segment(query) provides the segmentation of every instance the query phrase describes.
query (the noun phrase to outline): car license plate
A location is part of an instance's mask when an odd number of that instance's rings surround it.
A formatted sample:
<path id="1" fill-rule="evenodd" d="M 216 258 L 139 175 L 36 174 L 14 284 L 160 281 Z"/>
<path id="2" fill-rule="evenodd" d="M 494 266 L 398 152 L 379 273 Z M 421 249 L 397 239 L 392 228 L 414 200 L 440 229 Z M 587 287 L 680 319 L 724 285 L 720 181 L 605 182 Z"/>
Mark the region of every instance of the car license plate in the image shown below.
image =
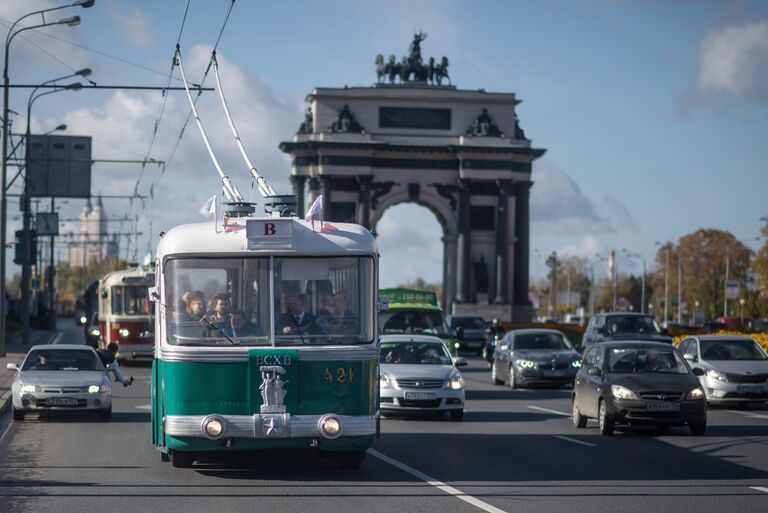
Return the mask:
<path id="1" fill-rule="evenodd" d="M 436 398 L 436 394 L 433 392 L 405 392 L 405 400 L 433 400 Z"/>
<path id="2" fill-rule="evenodd" d="M 561 370 L 553 370 L 549 371 L 542 371 L 542 375 L 545 377 L 558 377 L 563 376 L 563 371 Z"/>
<path id="3" fill-rule="evenodd" d="M 49 398 L 47 401 L 49 405 L 56 406 L 76 406 L 78 403 L 77 399 L 73 398 L 61 397 L 57 397 L 53 398 Z"/>
<path id="4" fill-rule="evenodd" d="M 654 402 L 652 403 L 647 403 L 646 407 L 647 411 L 660 412 L 673 412 L 680 411 L 680 404 L 676 402 Z"/>
<path id="5" fill-rule="evenodd" d="M 743 385 L 739 385 L 737 388 L 737 393 L 752 394 L 759 394 L 763 392 L 763 388 L 758 386 Z"/>

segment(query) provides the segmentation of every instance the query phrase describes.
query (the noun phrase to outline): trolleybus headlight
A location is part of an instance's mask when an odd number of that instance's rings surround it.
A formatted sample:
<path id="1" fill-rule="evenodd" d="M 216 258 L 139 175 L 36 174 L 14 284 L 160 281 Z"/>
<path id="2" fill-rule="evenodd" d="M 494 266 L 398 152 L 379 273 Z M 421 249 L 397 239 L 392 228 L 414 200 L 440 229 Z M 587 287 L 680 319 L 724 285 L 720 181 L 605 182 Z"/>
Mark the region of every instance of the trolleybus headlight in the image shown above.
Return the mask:
<path id="1" fill-rule="evenodd" d="M 216 416 L 209 416 L 204 418 L 202 424 L 202 431 L 205 436 L 210 439 L 217 439 L 223 436 L 225 429 L 225 421 L 223 418 Z"/>
<path id="2" fill-rule="evenodd" d="M 323 436 L 329 439 L 334 439 L 340 436 L 342 432 L 342 422 L 340 416 L 333 414 L 327 414 L 320 418 L 318 425 L 320 431 Z"/>
<path id="3" fill-rule="evenodd" d="M 118 332 L 121 337 L 128 337 L 130 333 L 129 330 L 125 328 L 121 328 Z"/>

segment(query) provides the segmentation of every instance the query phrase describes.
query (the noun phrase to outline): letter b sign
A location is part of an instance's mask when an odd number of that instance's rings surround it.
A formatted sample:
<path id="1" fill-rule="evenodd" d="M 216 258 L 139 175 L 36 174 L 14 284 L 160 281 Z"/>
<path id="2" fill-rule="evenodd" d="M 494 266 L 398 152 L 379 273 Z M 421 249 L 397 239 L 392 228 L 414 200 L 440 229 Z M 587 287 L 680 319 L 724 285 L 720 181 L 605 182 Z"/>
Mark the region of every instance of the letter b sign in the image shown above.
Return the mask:
<path id="1" fill-rule="evenodd" d="M 264 223 L 264 236 L 268 236 L 275 235 L 276 233 L 276 228 L 274 223 Z"/>

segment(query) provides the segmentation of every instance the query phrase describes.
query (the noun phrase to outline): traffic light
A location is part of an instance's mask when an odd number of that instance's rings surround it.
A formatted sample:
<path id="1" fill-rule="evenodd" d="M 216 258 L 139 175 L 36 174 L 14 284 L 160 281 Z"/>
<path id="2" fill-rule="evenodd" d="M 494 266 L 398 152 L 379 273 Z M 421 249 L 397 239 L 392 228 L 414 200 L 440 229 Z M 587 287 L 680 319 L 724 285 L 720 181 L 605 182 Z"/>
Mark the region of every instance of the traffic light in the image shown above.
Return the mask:
<path id="1" fill-rule="evenodd" d="M 19 265 L 23 265 L 23 249 L 22 244 L 23 234 L 23 230 L 16 230 L 15 235 L 14 256 L 13 263 Z M 36 231 L 31 229 L 31 245 L 30 254 L 33 259 L 37 252 L 37 246 Z"/>

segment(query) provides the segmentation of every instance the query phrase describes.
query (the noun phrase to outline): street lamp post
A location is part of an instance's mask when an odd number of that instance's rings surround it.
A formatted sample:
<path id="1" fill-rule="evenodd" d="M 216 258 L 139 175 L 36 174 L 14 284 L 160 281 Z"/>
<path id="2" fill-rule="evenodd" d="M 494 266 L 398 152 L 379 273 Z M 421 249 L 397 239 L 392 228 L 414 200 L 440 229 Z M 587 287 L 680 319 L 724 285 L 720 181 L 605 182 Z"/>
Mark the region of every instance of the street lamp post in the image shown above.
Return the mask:
<path id="1" fill-rule="evenodd" d="M 9 126 L 9 91 L 10 87 L 8 71 L 9 63 L 9 48 L 14 37 L 23 31 L 56 25 L 63 25 L 74 26 L 80 23 L 79 15 L 63 18 L 55 22 L 48 22 L 44 19 L 46 13 L 70 7 L 80 7 L 87 8 L 94 5 L 95 0 L 76 0 L 70 4 L 40 10 L 29 13 L 17 19 L 10 27 L 6 37 L 4 50 L 3 92 L 2 133 L 2 154 L 0 158 L 2 162 L 2 170 L 0 180 L 0 313 L 0 357 L 5 356 L 5 325 L 6 303 L 6 251 L 7 229 L 7 201 L 6 192 Z M 36 25 L 28 26 L 14 30 L 21 21 L 27 18 L 39 14 L 43 22 Z"/>
<path id="2" fill-rule="evenodd" d="M 670 248 L 666 246 L 665 251 L 666 255 L 665 260 L 665 282 L 664 313 L 663 324 L 666 325 L 668 320 L 668 305 L 669 293 L 668 295 L 669 287 L 669 258 Z M 660 242 L 656 241 L 655 244 L 661 246 L 663 245 Z"/>
<path id="3" fill-rule="evenodd" d="M 27 150 L 26 167 L 22 197 L 23 220 L 22 243 L 22 272 L 21 287 L 22 297 L 20 310 L 22 325 L 22 342 L 25 346 L 29 341 L 30 292 L 31 241 L 30 226 L 31 222 L 30 191 L 27 175 L 29 168 L 29 152 L 31 136 L 31 112 L 32 106 L 36 100 L 44 96 L 65 90 L 72 90 L 76 91 L 82 89 L 82 84 L 78 82 L 36 94 L 37 90 L 44 85 L 73 76 L 88 76 L 92 73 L 90 69 L 85 69 L 76 73 L 46 82 L 37 87 L 31 92 L 27 105 L 27 119 L 25 135 L 25 143 Z M 52 277 L 53 273 L 49 272 L 48 286 L 52 288 L 53 284 Z M 53 236 L 50 243 L 53 244 Z"/>

